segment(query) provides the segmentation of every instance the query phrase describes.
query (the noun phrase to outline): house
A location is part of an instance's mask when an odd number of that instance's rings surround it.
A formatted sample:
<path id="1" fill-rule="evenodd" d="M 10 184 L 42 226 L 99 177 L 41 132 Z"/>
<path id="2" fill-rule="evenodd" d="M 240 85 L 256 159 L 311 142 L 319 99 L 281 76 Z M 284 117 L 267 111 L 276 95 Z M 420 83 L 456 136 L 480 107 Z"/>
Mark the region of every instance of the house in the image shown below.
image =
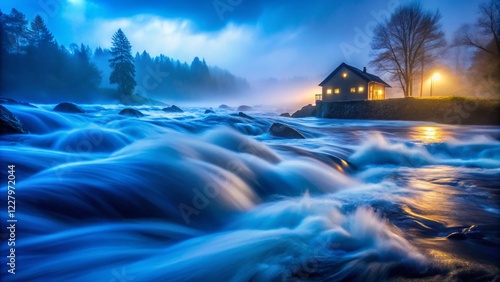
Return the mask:
<path id="1" fill-rule="evenodd" d="M 318 85 L 322 87 L 322 95 L 316 95 L 316 100 L 320 100 L 324 102 L 347 101 L 354 100 L 378 100 L 385 99 L 386 95 L 386 87 L 392 87 L 377 76 L 369 73 L 366 71 L 366 67 L 361 70 L 352 66 L 342 63 Z"/>

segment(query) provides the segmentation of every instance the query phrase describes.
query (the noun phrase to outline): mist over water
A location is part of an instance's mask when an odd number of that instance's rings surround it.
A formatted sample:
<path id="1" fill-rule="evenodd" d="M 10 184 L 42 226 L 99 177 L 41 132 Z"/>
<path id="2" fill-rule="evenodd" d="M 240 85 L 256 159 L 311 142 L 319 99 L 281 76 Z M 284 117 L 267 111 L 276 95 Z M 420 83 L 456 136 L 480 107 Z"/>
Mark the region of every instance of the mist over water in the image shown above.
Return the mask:
<path id="1" fill-rule="evenodd" d="M 406 280 L 494 280 L 499 278 L 500 244 L 500 128 L 483 126 L 455 126 L 418 122 L 333 120 L 311 118 L 297 119 L 283 118 L 270 111 L 247 112 L 253 119 L 237 116 L 233 110 L 215 110 L 217 114 L 204 114 L 205 108 L 186 108 L 184 113 L 165 113 L 158 107 L 137 107 L 146 115 L 141 118 L 119 116 L 120 105 L 84 105 L 87 114 L 67 114 L 52 112 L 52 105 L 41 105 L 37 108 L 5 105 L 31 132 L 27 135 L 3 135 L 0 139 L 0 148 L 3 162 L 16 164 L 16 237 L 16 275 L 5 276 L 6 281 L 369 281 L 393 279 Z M 284 139 L 272 136 L 267 131 L 273 122 L 285 123 L 301 132 L 307 139 Z M 448 240 L 447 235 L 477 225 L 465 240 Z M 8 248 L 2 243 L 2 268 L 6 267 Z M 7 187 L 3 184 L 1 194 L 6 195 Z M 6 221 L 6 213 L 2 213 L 2 224 Z M 1 179 L 8 178 L 4 168 Z"/>

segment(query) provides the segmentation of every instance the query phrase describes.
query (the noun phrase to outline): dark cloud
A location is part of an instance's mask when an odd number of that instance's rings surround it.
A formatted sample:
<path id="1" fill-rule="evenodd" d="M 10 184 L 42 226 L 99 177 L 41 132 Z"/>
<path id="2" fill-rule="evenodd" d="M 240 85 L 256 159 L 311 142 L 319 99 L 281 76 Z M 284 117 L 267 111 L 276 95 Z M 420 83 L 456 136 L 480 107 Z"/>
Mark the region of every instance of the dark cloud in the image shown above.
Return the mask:
<path id="1" fill-rule="evenodd" d="M 178 49 L 171 49 L 167 55 L 177 58 L 189 48 L 209 61 L 248 77 L 263 76 L 285 77 L 298 75 L 309 76 L 325 75 L 343 61 L 359 67 L 366 66 L 370 58 L 370 30 L 379 20 L 381 15 L 388 15 L 397 4 L 403 4 L 413 0 L 309 0 L 154 0 L 148 1 L 126 0 L 116 1 L 94 0 L 27 0 L 5 1 L 0 0 L 0 9 L 8 13 L 12 7 L 16 7 L 30 19 L 37 13 L 42 13 L 50 29 L 61 44 L 67 44 L 83 41 L 102 45 L 106 43 L 112 32 L 99 41 L 92 41 L 102 29 L 99 24 L 106 24 L 124 18 L 135 23 L 135 32 L 146 26 L 148 17 L 142 22 L 133 16 L 148 14 L 166 20 L 177 19 L 188 20 L 189 29 L 177 31 L 188 35 L 193 34 L 208 38 L 205 43 L 210 40 L 220 42 L 220 45 L 236 44 L 234 49 L 223 46 L 208 46 L 181 37 L 183 41 Z M 431 10 L 439 9 L 443 15 L 443 27 L 446 34 L 450 37 L 460 24 L 475 20 L 477 8 L 477 1 L 463 0 L 420 0 L 425 8 Z M 252 42 L 235 44 L 231 39 L 217 41 L 218 36 L 225 31 L 230 23 L 243 29 Z M 135 46 L 143 44 L 150 50 L 156 45 L 161 34 L 156 30 L 135 41 Z M 84 17 L 78 22 L 78 5 L 83 8 Z M 228 63 L 228 57 L 235 63 Z M 169 45 L 168 39 L 162 44 Z M 227 56 L 229 51 L 234 56 Z"/>
<path id="2" fill-rule="evenodd" d="M 242 24 L 265 24 L 265 32 L 272 32 L 290 28 L 295 28 L 314 22 L 322 22 L 334 15 L 345 16 L 352 12 L 352 7 L 357 5 L 347 1 L 331 1 L 277 0 L 178 0 L 162 1 L 158 0 L 139 2 L 135 0 L 123 0 L 118 3 L 110 1 L 95 1 L 96 5 L 100 7 L 104 17 L 128 17 L 138 14 L 153 14 L 168 18 L 177 18 L 190 19 L 195 25 L 198 30 L 211 31 L 222 29 L 229 23 Z M 369 2 L 365 0 L 361 2 Z"/>
<path id="3" fill-rule="evenodd" d="M 168 1 L 156 0 L 139 2 L 135 0 L 123 0 L 118 4 L 112 1 L 95 1 L 105 17 L 129 17 L 138 14 L 153 14 L 168 18 L 178 18 L 189 19 L 194 22 L 197 29 L 202 30 L 211 31 L 218 30 L 226 26 L 229 22 L 240 23 L 256 23 L 265 8 L 265 1 L 259 0 L 205 0 L 201 1 L 189 0 L 172 0 Z"/>

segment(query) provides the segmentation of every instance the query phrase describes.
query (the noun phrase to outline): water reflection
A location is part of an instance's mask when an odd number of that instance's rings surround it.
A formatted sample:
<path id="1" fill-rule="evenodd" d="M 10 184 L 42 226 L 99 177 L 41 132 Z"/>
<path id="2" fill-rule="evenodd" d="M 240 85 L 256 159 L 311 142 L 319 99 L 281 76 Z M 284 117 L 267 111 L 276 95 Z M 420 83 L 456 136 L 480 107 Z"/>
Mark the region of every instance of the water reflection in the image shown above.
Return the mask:
<path id="1" fill-rule="evenodd" d="M 441 142 L 445 139 L 446 135 L 442 128 L 434 126 L 416 126 L 418 127 L 413 127 L 410 129 L 409 136 L 411 139 L 418 140 L 424 143 L 430 143 Z"/>

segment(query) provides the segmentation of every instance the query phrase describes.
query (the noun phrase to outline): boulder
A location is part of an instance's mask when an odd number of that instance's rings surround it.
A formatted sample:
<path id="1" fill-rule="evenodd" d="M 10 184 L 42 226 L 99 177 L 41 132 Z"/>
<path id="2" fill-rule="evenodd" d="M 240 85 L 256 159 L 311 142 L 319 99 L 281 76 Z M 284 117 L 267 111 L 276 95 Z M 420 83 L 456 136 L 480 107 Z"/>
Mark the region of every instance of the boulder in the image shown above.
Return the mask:
<path id="1" fill-rule="evenodd" d="M 236 116 L 252 120 L 254 120 L 254 118 L 245 114 L 246 113 L 240 112 L 236 115 Z"/>
<path id="2" fill-rule="evenodd" d="M 311 104 L 310 104 L 306 106 L 292 114 L 292 117 L 308 117 L 315 116 L 316 114 L 316 107 Z"/>
<path id="3" fill-rule="evenodd" d="M 215 112 L 213 111 L 214 110 L 209 109 L 205 110 L 204 114 L 205 113 L 206 114 L 215 114 Z"/>
<path id="4" fill-rule="evenodd" d="M 4 97 L 0 97 L 0 104 L 4 104 L 15 105 L 20 104 L 15 100 L 10 98 Z"/>
<path id="5" fill-rule="evenodd" d="M 173 113 L 183 113 L 183 110 L 178 107 L 174 105 L 170 106 L 172 107 L 163 108 L 162 110 L 166 112 Z"/>
<path id="6" fill-rule="evenodd" d="M 135 109 L 131 108 L 125 108 L 119 112 L 119 115 L 123 115 L 133 117 L 143 117 L 144 115 L 143 113 Z"/>
<path id="7" fill-rule="evenodd" d="M 242 105 L 238 107 L 237 110 L 240 111 L 251 111 L 254 109 L 251 107 L 246 105 Z"/>
<path id="8" fill-rule="evenodd" d="M 19 102 L 13 99 L 5 97 L 0 97 L 0 104 L 16 105 L 20 105 L 34 108 L 38 108 L 37 107 L 28 103 L 24 102 Z"/>
<path id="9" fill-rule="evenodd" d="M 292 116 L 288 113 L 283 113 L 279 115 L 282 117 L 290 117 Z"/>
<path id="10" fill-rule="evenodd" d="M 464 234 L 460 232 L 454 232 L 450 234 L 447 237 L 447 239 L 452 240 L 466 240 L 467 238 L 468 237 Z"/>
<path id="11" fill-rule="evenodd" d="M 273 123 L 269 130 L 269 133 L 274 136 L 279 137 L 293 139 L 306 139 L 303 135 L 293 128 L 287 125 L 280 123 Z"/>
<path id="12" fill-rule="evenodd" d="M 227 105 L 223 104 L 218 107 L 220 109 L 227 109 L 231 108 Z"/>
<path id="13" fill-rule="evenodd" d="M 69 103 L 66 102 L 58 104 L 56 107 L 54 107 L 53 111 L 59 112 L 70 113 L 85 113 L 85 111 L 83 109 L 76 105 L 72 103 Z"/>
<path id="14" fill-rule="evenodd" d="M 8 110 L 8 109 L 3 106 L 0 105 L 0 135 L 7 134 L 23 134 L 28 133 L 28 132 L 14 114 Z"/>
<path id="15" fill-rule="evenodd" d="M 485 235 L 479 230 L 478 226 L 474 225 L 473 225 L 468 228 L 463 229 L 462 232 L 465 235 L 469 238 L 477 239 L 481 239 L 485 237 Z"/>
<path id="16" fill-rule="evenodd" d="M 470 227 L 462 229 L 461 232 L 454 232 L 448 235 L 446 239 L 455 240 L 465 240 L 470 238 L 471 239 L 481 239 L 485 237 L 484 233 L 480 230 L 479 230 L 478 226 L 474 225 L 470 226 Z"/>

